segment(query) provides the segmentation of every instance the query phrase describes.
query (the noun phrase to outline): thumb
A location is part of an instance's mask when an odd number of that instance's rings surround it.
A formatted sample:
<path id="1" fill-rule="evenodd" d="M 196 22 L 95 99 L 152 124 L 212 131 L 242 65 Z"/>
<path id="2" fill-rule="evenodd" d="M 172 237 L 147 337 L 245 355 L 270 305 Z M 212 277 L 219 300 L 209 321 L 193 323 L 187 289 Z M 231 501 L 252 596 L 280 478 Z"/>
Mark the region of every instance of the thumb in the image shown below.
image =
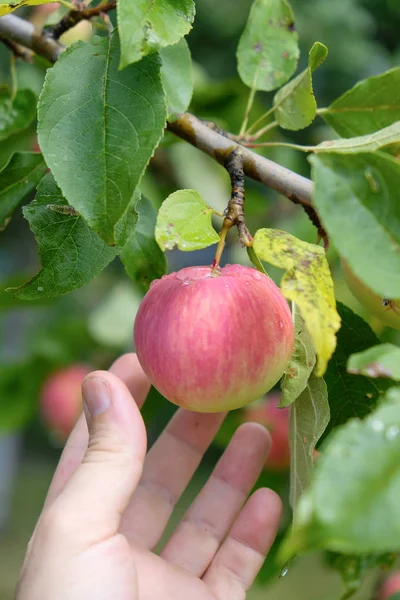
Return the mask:
<path id="1" fill-rule="evenodd" d="M 146 452 L 146 432 L 142 417 L 136 404 L 124 383 L 114 375 L 105 371 L 96 371 L 87 376 L 82 385 L 84 411 L 88 425 L 89 433 L 88 447 L 82 461 L 55 502 L 54 510 L 59 513 L 68 515 L 68 520 L 80 528 L 86 539 L 88 534 L 97 539 L 111 535 L 118 531 L 121 518 L 138 483 L 142 472 L 144 459 Z"/>

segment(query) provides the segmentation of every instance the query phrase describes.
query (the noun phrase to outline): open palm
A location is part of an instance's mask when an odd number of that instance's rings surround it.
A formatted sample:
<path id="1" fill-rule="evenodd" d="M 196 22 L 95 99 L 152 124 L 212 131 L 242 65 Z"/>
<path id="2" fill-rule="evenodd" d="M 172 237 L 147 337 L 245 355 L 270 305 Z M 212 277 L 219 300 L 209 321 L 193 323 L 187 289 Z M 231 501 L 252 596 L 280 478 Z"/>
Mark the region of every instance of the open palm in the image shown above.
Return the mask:
<path id="1" fill-rule="evenodd" d="M 142 406 L 149 389 L 149 384 L 133 353 L 116 360 L 109 373 L 99 372 L 90 375 L 84 387 L 84 395 L 100 398 L 100 408 L 90 415 L 86 408 L 90 433 L 89 438 L 85 418 L 81 418 L 67 443 L 53 479 L 44 508 L 28 549 L 18 588 L 17 600 L 77 600 L 83 598 L 90 600 L 235 600 L 244 599 L 276 535 L 281 509 L 280 499 L 269 489 L 260 489 L 246 500 L 265 462 L 270 444 L 268 432 L 260 425 L 248 423 L 240 427 L 205 485 L 158 556 L 153 552 L 163 533 L 177 501 L 187 486 L 224 418 L 224 414 L 200 414 L 179 409 L 145 458 L 146 446 L 145 429 L 137 407 Z M 103 386 L 111 390 L 111 404 L 105 411 L 101 410 Z"/>

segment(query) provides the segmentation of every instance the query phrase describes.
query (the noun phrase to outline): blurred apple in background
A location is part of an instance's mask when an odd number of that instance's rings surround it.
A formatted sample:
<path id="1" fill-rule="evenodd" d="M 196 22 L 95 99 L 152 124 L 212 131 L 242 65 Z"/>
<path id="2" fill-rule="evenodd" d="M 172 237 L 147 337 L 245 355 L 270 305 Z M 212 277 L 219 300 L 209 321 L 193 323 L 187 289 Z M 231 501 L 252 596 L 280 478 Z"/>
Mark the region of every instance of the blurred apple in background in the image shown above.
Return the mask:
<path id="1" fill-rule="evenodd" d="M 400 598 L 400 572 L 396 572 L 387 579 L 384 583 L 379 592 L 377 600 L 388 600 L 395 597 L 395 596 Z"/>
<path id="2" fill-rule="evenodd" d="M 83 380 L 92 370 L 88 365 L 80 364 L 75 364 L 53 373 L 52 373 L 45 382 L 42 388 L 40 396 L 40 413 L 44 423 L 54 436 L 58 442 L 65 442 L 73 428 L 81 413 L 82 409 L 82 403 L 81 388 Z"/>
<path id="3" fill-rule="evenodd" d="M 243 419 L 245 422 L 250 421 L 258 422 L 266 427 L 270 433 L 272 440 L 272 447 L 266 463 L 266 469 L 272 471 L 287 471 L 290 467 L 289 423 L 289 408 L 278 408 L 281 396 L 279 392 L 271 392 L 262 401 L 250 406 L 243 410 Z"/>

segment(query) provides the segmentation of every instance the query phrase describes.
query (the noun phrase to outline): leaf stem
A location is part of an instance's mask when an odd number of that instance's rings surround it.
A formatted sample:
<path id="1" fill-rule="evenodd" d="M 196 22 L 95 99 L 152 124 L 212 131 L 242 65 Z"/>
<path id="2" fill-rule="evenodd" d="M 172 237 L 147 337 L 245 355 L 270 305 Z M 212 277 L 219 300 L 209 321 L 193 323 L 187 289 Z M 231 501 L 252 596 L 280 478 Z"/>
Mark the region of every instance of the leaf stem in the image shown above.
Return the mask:
<path id="1" fill-rule="evenodd" d="M 276 107 L 272 107 L 267 111 L 252 124 L 245 133 L 247 135 L 251 134 L 252 131 L 269 116 L 274 112 L 275 108 Z"/>
<path id="2" fill-rule="evenodd" d="M 311 152 L 316 150 L 316 146 L 305 146 L 284 142 L 265 142 L 259 143 L 247 142 L 243 142 L 243 145 L 250 148 L 261 147 L 286 147 L 290 148 L 304 152 Z"/>
<path id="3" fill-rule="evenodd" d="M 256 86 L 257 70 L 256 72 L 252 88 L 251 88 L 247 104 L 243 121 L 240 129 L 239 136 L 239 137 L 243 136 L 246 130 L 247 125 L 250 113 L 253 106 L 256 90 Z"/>
<path id="4" fill-rule="evenodd" d="M 276 121 L 272 121 L 262 128 L 249 138 L 250 143 L 254 140 L 254 141 L 258 139 L 263 135 L 269 131 L 279 126 L 279 123 Z"/>
<path id="5" fill-rule="evenodd" d="M 262 264 L 259 258 L 255 252 L 253 246 L 247 246 L 246 250 L 250 260 L 257 270 L 266 275 L 267 275 L 267 273 Z"/>
<path id="6" fill-rule="evenodd" d="M 14 102 L 14 100 L 16 96 L 18 88 L 18 81 L 16 69 L 16 58 L 14 54 L 10 54 L 10 63 L 11 85 L 11 102 Z"/>

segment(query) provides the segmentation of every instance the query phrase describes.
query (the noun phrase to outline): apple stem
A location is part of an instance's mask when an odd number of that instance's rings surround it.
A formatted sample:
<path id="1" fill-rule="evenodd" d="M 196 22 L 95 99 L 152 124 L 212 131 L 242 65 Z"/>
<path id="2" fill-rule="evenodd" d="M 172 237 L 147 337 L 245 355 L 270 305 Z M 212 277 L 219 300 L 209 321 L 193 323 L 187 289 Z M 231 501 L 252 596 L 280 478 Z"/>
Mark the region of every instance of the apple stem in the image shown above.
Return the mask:
<path id="1" fill-rule="evenodd" d="M 218 244 L 213 265 L 218 268 L 225 245 L 226 236 L 231 227 L 235 225 L 238 229 L 239 239 L 243 246 L 250 247 L 254 241 L 245 223 L 244 209 L 245 199 L 244 179 L 243 156 L 240 149 L 238 147 L 228 155 L 224 162 L 224 165 L 230 176 L 231 182 L 231 196 L 227 207 L 224 213 L 224 219 L 220 234 L 220 240 Z"/>

